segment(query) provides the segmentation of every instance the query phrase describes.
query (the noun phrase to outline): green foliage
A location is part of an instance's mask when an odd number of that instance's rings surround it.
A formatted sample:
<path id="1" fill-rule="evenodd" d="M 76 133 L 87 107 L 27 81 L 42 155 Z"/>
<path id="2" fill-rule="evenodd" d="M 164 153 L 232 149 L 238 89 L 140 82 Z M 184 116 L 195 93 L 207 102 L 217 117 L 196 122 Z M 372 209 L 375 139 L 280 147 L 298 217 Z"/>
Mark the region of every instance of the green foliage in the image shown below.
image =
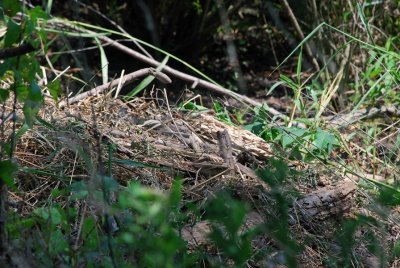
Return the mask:
<path id="1" fill-rule="evenodd" d="M 285 186 L 289 169 L 283 161 L 271 159 L 269 168 L 259 171 L 260 178 L 270 185 L 272 204 L 276 204 L 276 217 L 269 219 L 266 223 L 251 229 L 243 229 L 244 224 L 249 208 L 244 202 L 233 198 L 230 193 L 219 193 L 202 208 L 195 207 L 188 210 L 199 216 L 198 211 L 205 209 L 204 219 L 210 220 L 212 231 L 209 238 L 212 243 L 223 254 L 216 258 L 211 257 L 200 248 L 191 252 L 187 251 L 186 243 L 180 235 L 181 228 L 187 224 L 188 216 L 182 209 L 182 183 L 180 179 L 175 180 L 169 192 L 163 192 L 145 187 L 133 181 L 126 188 L 118 190 L 118 184 L 110 177 L 97 176 L 98 181 L 103 181 L 104 188 L 93 188 L 94 183 L 75 182 L 67 192 L 54 190 L 53 199 L 66 194 L 71 196 L 67 206 L 63 207 L 49 200 L 49 205 L 36 208 L 32 214 L 24 218 L 11 214 L 8 230 L 12 244 L 17 249 L 25 249 L 22 241 L 28 240 L 30 244 L 29 249 L 35 256 L 34 260 L 38 266 L 48 266 L 61 265 L 74 266 L 129 267 L 133 266 L 146 267 L 192 267 L 199 264 L 202 258 L 216 267 L 232 261 L 236 267 L 243 267 L 255 258 L 251 242 L 256 235 L 264 234 L 270 236 L 285 250 L 285 261 L 288 267 L 295 267 L 295 257 L 301 248 L 292 240 L 288 225 L 288 209 L 290 203 L 285 194 Z M 93 212 L 89 207 L 79 212 L 74 207 L 74 202 L 87 202 L 93 206 Z M 116 194 L 116 201 L 111 207 L 107 202 L 104 192 Z"/>
<path id="2" fill-rule="evenodd" d="M 230 125 L 233 125 L 233 123 L 230 118 L 229 113 L 224 106 L 222 106 L 219 102 L 215 101 L 213 104 L 213 107 L 216 114 L 215 116 L 220 120 Z"/>
<path id="3" fill-rule="evenodd" d="M 340 144 L 340 140 L 336 135 L 329 132 L 318 127 L 317 129 L 311 128 L 307 129 L 295 127 L 269 127 L 265 109 L 261 107 L 256 111 L 256 115 L 252 123 L 246 126 L 247 129 L 260 136 L 267 141 L 275 141 L 279 142 L 283 149 L 288 150 L 290 158 L 301 159 L 308 161 L 319 159 L 327 159 L 335 148 L 337 148 Z"/>
<path id="4" fill-rule="evenodd" d="M 195 111 L 199 111 L 199 112 L 203 111 L 207 111 L 208 109 L 205 107 L 201 105 L 199 105 L 192 101 L 187 101 L 186 103 L 180 104 L 178 108 L 182 110 Z"/>
<path id="5" fill-rule="evenodd" d="M 117 239 L 121 243 L 125 245 L 122 249 L 122 252 L 129 253 L 132 261 L 140 266 L 153 267 L 176 267 L 184 264 L 187 257 L 184 252 L 185 243 L 173 227 L 179 223 L 173 222 L 176 217 L 179 201 L 180 203 L 180 182 L 176 181 L 173 186 L 169 195 L 165 195 L 153 190 L 145 188 L 137 184 L 133 183 L 129 185 L 127 191 L 121 193 L 119 200 L 119 207 L 123 209 L 130 209 L 132 216 L 126 217 L 122 219 L 124 225 Z"/>
<path id="6" fill-rule="evenodd" d="M 206 218 L 212 222 L 212 233 L 210 234 L 210 238 L 215 244 L 224 254 L 226 258 L 232 259 L 237 267 L 244 267 L 245 263 L 249 260 L 252 255 L 251 239 L 253 238 L 255 233 L 251 230 L 240 232 L 245 220 L 246 214 L 248 210 L 243 202 L 233 199 L 228 193 L 220 193 L 216 198 L 209 202 L 206 208 Z M 226 263 L 227 260 L 222 261 Z"/>
<path id="7" fill-rule="evenodd" d="M 13 187 L 14 183 L 13 181 L 13 177 L 16 172 L 18 169 L 18 168 L 17 164 L 10 160 L 1 160 L 0 163 L 0 179 L 4 182 L 10 187 Z"/>
<path id="8" fill-rule="evenodd" d="M 0 71 L 0 76 L 4 79 L 8 79 L 12 81 L 10 85 L 7 89 L 2 89 L 1 100 L 6 103 L 11 91 L 19 101 L 23 103 L 24 121 L 31 128 L 35 121 L 37 113 L 43 101 L 41 90 L 36 81 L 35 75 L 40 72 L 39 63 L 33 52 L 27 54 L 21 55 L 4 59 Z M 37 26 L 47 18 L 47 15 L 38 7 L 28 10 L 23 10 L 19 1 L 4 1 L 5 21 L 6 21 L 7 29 L 5 36 L 0 43 L 3 48 L 11 48 L 25 44 L 30 44 L 36 47 L 40 43 L 44 44 L 47 40 L 40 39 L 44 36 L 38 33 Z M 12 17 L 17 11 L 23 11 L 28 16 L 22 16 L 22 22 L 16 23 Z"/>
<path id="9" fill-rule="evenodd" d="M 271 159 L 270 162 L 270 168 L 266 168 L 258 171 L 257 173 L 260 179 L 267 183 L 271 188 L 271 196 L 276 205 L 276 217 L 269 219 L 264 227 L 266 229 L 267 233 L 271 235 L 281 247 L 284 251 L 285 260 L 288 267 L 297 267 L 296 255 L 300 253 L 301 248 L 291 236 L 288 223 L 289 217 L 288 211 L 290 202 L 287 197 L 288 195 L 285 189 L 286 182 L 289 170 L 287 165 L 283 160 Z"/>
<path id="10" fill-rule="evenodd" d="M 383 256 L 383 248 L 379 245 L 381 244 L 379 240 L 374 234 L 372 230 L 379 226 L 375 218 L 362 215 L 358 215 L 357 218 L 348 220 L 344 222 L 341 228 L 338 228 L 336 235 L 336 240 L 340 247 L 340 257 L 338 263 L 341 267 L 353 267 L 353 263 L 357 263 L 361 261 L 354 258 L 356 257 L 352 254 L 354 247 L 360 243 L 364 243 L 364 244 L 373 255 L 378 257 L 381 263 L 384 263 Z M 356 237 L 356 231 L 361 228 L 362 227 L 366 235 L 362 237 Z"/>
<path id="11" fill-rule="evenodd" d="M 375 105 L 377 101 L 381 100 L 388 104 L 396 104 L 400 103 L 400 97 L 394 89 L 400 81 L 398 66 L 399 58 L 400 54 L 393 48 L 393 38 L 389 38 L 386 42 L 385 46 L 386 50 L 392 53 L 384 53 L 373 51 L 368 51 L 369 57 L 366 66 L 365 71 L 361 72 L 361 78 L 358 84 L 354 85 L 357 93 L 354 97 L 354 101 L 357 102 L 356 106 L 352 109 L 356 110 L 362 105 L 370 106 Z M 367 92 L 363 92 L 363 89 L 358 86 L 360 86 L 368 88 Z"/>

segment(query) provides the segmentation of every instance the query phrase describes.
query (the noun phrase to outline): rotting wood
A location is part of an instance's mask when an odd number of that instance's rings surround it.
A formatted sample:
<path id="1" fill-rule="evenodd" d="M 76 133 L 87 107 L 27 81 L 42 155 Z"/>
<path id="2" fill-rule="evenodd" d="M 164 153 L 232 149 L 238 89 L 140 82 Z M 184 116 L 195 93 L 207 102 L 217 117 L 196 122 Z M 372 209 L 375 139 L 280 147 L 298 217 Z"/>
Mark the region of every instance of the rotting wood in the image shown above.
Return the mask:
<path id="1" fill-rule="evenodd" d="M 336 128 L 346 127 L 364 119 L 369 119 L 375 117 L 386 115 L 391 116 L 400 117 L 400 109 L 392 105 L 390 106 L 386 106 L 367 108 L 357 110 L 351 112 L 347 114 L 343 114 L 323 117 L 326 123 Z"/>
<path id="2" fill-rule="evenodd" d="M 201 221 L 197 223 L 192 226 L 185 226 L 182 230 L 182 237 L 188 244 L 189 248 L 193 248 L 195 247 L 202 246 L 210 244 L 209 237 L 212 231 L 212 223 L 206 220 L 205 221 Z M 240 229 L 240 233 L 243 233 L 250 229 L 251 229 L 264 222 L 263 217 L 258 213 L 254 211 L 250 211 L 246 216 L 244 223 Z"/>
<path id="3" fill-rule="evenodd" d="M 255 156 L 261 159 L 266 159 L 273 156 L 273 151 L 270 145 L 266 141 L 254 134 L 248 131 L 235 126 L 231 126 L 219 121 L 212 116 L 207 114 L 199 114 L 195 116 L 193 121 L 192 119 L 192 125 L 200 136 L 206 136 L 208 140 L 213 140 L 216 135 L 218 131 L 223 131 L 226 129 L 228 132 L 232 142 L 232 149 L 240 151 L 246 151 Z"/>
<path id="4" fill-rule="evenodd" d="M 351 180 L 345 180 L 336 186 L 327 186 L 307 195 L 296 202 L 290 211 L 289 224 L 293 225 L 297 223 L 297 218 L 301 224 L 307 224 L 313 221 L 321 221 L 334 216 L 340 215 L 350 210 L 354 204 L 353 195 L 356 190 L 356 186 Z M 206 220 L 195 223 L 193 226 L 185 226 L 182 231 L 182 238 L 186 241 L 190 247 L 209 245 L 211 244 L 208 238 L 212 230 L 212 226 L 210 222 Z M 266 222 L 259 213 L 252 211 L 246 217 L 245 223 L 241 229 L 242 232 L 255 227 Z"/>
<path id="5" fill-rule="evenodd" d="M 234 158 L 232 154 L 232 149 L 231 140 L 229 134 L 229 133 L 225 128 L 222 132 L 220 131 L 217 132 L 217 136 L 219 143 L 220 152 L 220 156 L 224 159 L 224 161 L 228 166 L 230 169 L 229 175 L 234 175 L 235 166 L 235 162 Z"/>
<path id="6" fill-rule="evenodd" d="M 356 184 L 352 180 L 346 179 L 342 181 L 336 186 L 326 186 L 311 193 L 296 201 L 291 212 L 299 217 L 300 222 L 307 222 L 319 220 L 324 220 L 329 217 L 342 214 L 349 211 L 354 204 L 353 196 L 357 188 Z M 292 218 L 291 224 L 295 224 L 294 218 Z"/>

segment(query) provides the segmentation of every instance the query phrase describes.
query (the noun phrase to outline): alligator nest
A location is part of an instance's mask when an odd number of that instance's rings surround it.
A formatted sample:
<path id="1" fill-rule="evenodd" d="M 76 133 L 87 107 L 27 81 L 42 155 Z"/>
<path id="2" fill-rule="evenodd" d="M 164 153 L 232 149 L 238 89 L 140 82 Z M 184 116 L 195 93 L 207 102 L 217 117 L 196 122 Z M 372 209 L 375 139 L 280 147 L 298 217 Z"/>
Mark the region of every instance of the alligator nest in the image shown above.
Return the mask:
<path id="1" fill-rule="evenodd" d="M 16 149 L 15 158 L 23 168 L 17 178 L 18 190 L 10 191 L 10 205 L 21 214 L 27 214 L 48 199 L 53 189 L 68 187 L 73 182 L 81 180 L 90 182 L 97 174 L 106 172 L 111 164 L 112 176 L 124 187 L 129 181 L 138 181 L 142 184 L 161 190 L 168 190 L 176 177 L 181 176 L 183 183 L 183 201 L 202 201 L 212 198 L 216 192 L 228 188 L 234 191 L 236 198 L 247 201 L 252 207 L 252 211 L 248 215 L 245 228 L 254 226 L 268 219 L 273 213 L 266 183 L 257 178 L 256 170 L 266 165 L 276 150 L 259 137 L 245 130 L 219 121 L 209 112 L 205 113 L 182 111 L 169 107 L 167 100 L 152 99 L 148 101 L 138 98 L 128 103 L 102 95 L 89 97 L 77 104 L 58 109 L 52 101 L 48 100 L 40 112 L 41 123 L 36 125 L 21 137 Z M 336 175 L 322 176 L 316 167 L 311 168 L 291 162 L 292 168 L 298 171 L 303 170 L 298 177 L 293 178 L 293 186 L 303 194 L 293 198 L 293 204 L 290 210 L 289 224 L 298 234 L 297 239 L 302 240 L 313 230 L 328 233 L 330 219 L 343 215 L 352 209 L 356 186 L 354 182 Z M 201 221 L 183 230 L 183 237 L 190 246 L 206 245 L 210 227 L 208 221 Z M 299 259 L 315 267 L 321 265 L 322 256 L 327 246 L 315 244 L 315 248 L 306 247 Z M 254 246 L 260 248 L 264 245 L 273 246 L 269 238 L 255 240 Z M 275 244 L 278 254 L 272 255 L 270 261 L 279 260 L 279 246 Z M 55 201 L 63 204 L 65 196 L 55 197 Z"/>

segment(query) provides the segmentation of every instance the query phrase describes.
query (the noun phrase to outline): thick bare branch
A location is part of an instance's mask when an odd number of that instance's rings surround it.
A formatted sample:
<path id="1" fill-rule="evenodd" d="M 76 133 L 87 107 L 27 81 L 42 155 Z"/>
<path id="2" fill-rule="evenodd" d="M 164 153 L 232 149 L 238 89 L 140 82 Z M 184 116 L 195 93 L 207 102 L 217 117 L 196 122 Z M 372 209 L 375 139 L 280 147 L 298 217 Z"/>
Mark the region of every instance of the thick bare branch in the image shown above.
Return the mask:
<path id="1" fill-rule="evenodd" d="M 173 76 L 183 80 L 188 81 L 196 85 L 215 92 L 219 94 L 226 95 L 252 106 L 260 107 L 263 104 L 246 96 L 237 93 L 225 88 L 219 86 L 207 81 L 174 69 L 168 66 L 165 66 L 162 71 Z M 135 58 L 152 66 L 156 67 L 160 65 L 160 62 L 149 58 L 142 54 L 117 42 L 106 36 L 100 36 L 98 38 L 110 45 L 127 54 Z M 269 113 L 275 116 L 284 120 L 288 120 L 288 117 L 275 109 L 271 107 L 265 107 Z M 304 125 L 300 123 L 293 123 L 294 126 L 304 127 Z"/>
<path id="2" fill-rule="evenodd" d="M 130 73 L 122 77 L 123 78 L 116 79 L 108 83 L 101 85 L 83 93 L 71 98 L 67 101 L 60 102 L 59 106 L 60 108 L 64 107 L 68 104 L 72 104 L 82 100 L 86 98 L 103 92 L 107 89 L 118 85 L 122 79 L 121 85 L 126 85 L 130 83 L 136 79 L 143 76 L 152 75 L 160 81 L 164 83 L 171 83 L 170 78 L 166 75 L 162 73 L 157 71 L 153 68 L 146 68 Z"/>

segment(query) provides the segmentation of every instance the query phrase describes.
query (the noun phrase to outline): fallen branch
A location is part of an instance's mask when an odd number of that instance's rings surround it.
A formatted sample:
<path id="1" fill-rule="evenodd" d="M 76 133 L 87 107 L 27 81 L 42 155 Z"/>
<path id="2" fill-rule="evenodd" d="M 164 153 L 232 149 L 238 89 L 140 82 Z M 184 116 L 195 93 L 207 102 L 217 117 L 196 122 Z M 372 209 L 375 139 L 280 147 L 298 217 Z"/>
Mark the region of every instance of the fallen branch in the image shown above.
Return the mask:
<path id="1" fill-rule="evenodd" d="M 20 56 L 31 52 L 35 51 L 35 48 L 30 44 L 26 44 L 16 47 L 1 49 L 0 52 L 0 59 L 3 59 L 16 56 Z"/>
<path id="2" fill-rule="evenodd" d="M 259 107 L 263 104 L 259 102 L 248 97 L 234 92 L 230 90 L 214 84 L 205 80 L 195 77 L 174 69 L 168 66 L 164 66 L 162 70 L 164 72 L 178 78 L 192 83 L 192 88 L 199 86 L 213 91 L 219 94 L 226 95 L 245 103 L 249 105 Z M 97 36 L 98 39 L 119 50 L 130 56 L 135 58 L 154 67 L 158 67 L 162 64 L 158 61 L 144 55 L 126 46 L 121 44 L 107 36 Z M 289 118 L 272 107 L 264 106 L 265 110 L 274 116 L 279 118 L 285 121 L 289 121 Z M 82 32 L 83 30 L 78 27 L 65 24 L 65 26 L 69 27 L 75 30 Z M 303 123 L 294 122 L 293 126 L 304 128 L 305 126 Z M 84 32 L 88 32 L 95 33 L 90 31 L 86 30 Z"/>
<path id="3" fill-rule="evenodd" d="M 249 105 L 259 107 L 263 104 L 246 96 L 239 94 L 228 89 L 224 88 L 202 79 L 195 77 L 174 69 L 166 65 L 162 70 L 162 71 L 173 76 L 186 81 L 192 82 L 193 86 L 199 86 L 213 91 L 220 94 L 229 96 L 238 100 L 244 102 Z M 106 36 L 99 36 L 98 38 L 104 42 L 133 57 L 154 67 L 158 67 L 161 63 L 142 54 L 128 47 L 117 42 Z M 275 109 L 271 107 L 264 107 L 269 113 L 275 116 L 284 120 L 288 120 L 288 117 Z M 300 123 L 293 123 L 294 126 L 304 127 L 304 125 Z"/>
<path id="4" fill-rule="evenodd" d="M 146 68 L 128 74 L 123 76 L 122 78 L 116 79 L 112 81 L 94 88 L 90 90 L 80 94 L 65 101 L 60 102 L 59 106 L 60 108 L 64 107 L 68 104 L 72 104 L 82 100 L 86 98 L 103 92 L 107 89 L 117 86 L 121 80 L 121 85 L 126 85 L 130 83 L 136 79 L 143 76 L 153 75 L 157 79 L 163 83 L 172 83 L 171 79 L 166 75 L 162 73 L 157 71 L 153 68 Z"/>
<path id="5" fill-rule="evenodd" d="M 378 108 L 374 107 L 370 108 L 362 109 L 350 112 L 349 114 L 329 116 L 323 118 L 327 124 L 337 128 L 346 127 L 355 123 L 363 119 L 368 119 L 384 115 L 400 117 L 400 110 L 393 106 L 382 106 Z"/>

